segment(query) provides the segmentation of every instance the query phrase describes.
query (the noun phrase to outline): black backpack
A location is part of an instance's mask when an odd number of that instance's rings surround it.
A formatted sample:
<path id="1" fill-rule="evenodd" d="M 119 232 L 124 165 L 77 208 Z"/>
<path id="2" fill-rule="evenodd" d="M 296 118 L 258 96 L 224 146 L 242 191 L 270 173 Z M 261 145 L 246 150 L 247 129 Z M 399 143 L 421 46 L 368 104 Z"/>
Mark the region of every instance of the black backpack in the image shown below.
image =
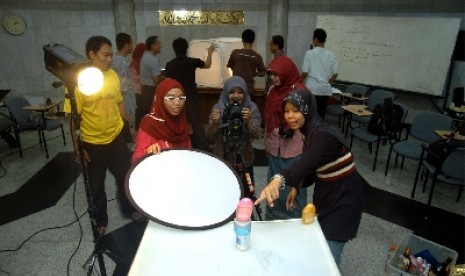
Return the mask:
<path id="1" fill-rule="evenodd" d="M 385 98 L 381 103 L 376 105 L 373 111 L 373 113 L 368 124 L 368 131 L 373 134 L 381 136 L 388 136 L 393 139 L 397 138 L 398 134 L 401 129 L 401 123 L 403 115 L 403 110 L 401 106 L 393 103 L 393 98 Z"/>
<path id="2" fill-rule="evenodd" d="M 451 152 L 457 149 L 461 148 L 465 148 L 465 141 L 453 139 L 455 133 L 453 133 L 445 140 L 439 140 L 428 145 L 428 152 L 426 156 L 427 162 L 436 167 L 440 167 Z"/>

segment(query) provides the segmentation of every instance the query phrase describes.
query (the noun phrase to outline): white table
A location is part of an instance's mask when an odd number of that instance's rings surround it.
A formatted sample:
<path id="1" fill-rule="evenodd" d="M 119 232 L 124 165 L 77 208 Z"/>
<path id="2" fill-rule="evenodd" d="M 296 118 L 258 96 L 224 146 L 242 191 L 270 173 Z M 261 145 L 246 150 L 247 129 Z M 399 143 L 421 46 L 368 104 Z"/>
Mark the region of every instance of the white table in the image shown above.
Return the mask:
<path id="1" fill-rule="evenodd" d="M 282 221 L 253 222 L 249 250 L 240 252 L 235 246 L 235 235 L 232 222 L 210 230 L 182 230 L 166 227 L 151 221 L 148 224 L 131 267 L 129 275 L 200 275 L 204 276 L 213 275 L 217 276 L 232 275 L 236 276 L 245 275 L 340 275 L 317 220 L 309 225 L 303 225 L 300 219 Z"/>

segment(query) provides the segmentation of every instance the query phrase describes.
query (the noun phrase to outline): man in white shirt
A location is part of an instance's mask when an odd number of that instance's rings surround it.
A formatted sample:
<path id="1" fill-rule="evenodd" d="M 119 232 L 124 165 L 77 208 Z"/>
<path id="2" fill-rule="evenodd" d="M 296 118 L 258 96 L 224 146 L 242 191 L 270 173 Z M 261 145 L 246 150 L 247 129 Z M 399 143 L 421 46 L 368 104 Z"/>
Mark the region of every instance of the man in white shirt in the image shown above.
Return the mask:
<path id="1" fill-rule="evenodd" d="M 312 44 L 314 48 L 306 52 L 302 66 L 301 80 L 311 92 L 315 95 L 319 117 L 320 116 L 323 120 L 325 117 L 327 101 L 332 92 L 332 89 L 330 83 L 334 82 L 337 76 L 337 66 L 338 68 L 336 57 L 334 53 L 324 47 L 327 35 L 323 29 L 318 28 L 314 30 Z"/>

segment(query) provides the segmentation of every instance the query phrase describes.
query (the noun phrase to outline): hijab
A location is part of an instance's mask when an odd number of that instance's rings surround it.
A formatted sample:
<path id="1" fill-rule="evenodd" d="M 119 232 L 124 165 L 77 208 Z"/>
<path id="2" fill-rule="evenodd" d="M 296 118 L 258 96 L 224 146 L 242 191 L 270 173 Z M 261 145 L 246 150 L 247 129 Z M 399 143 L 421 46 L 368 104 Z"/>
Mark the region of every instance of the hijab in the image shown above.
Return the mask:
<path id="1" fill-rule="evenodd" d="M 226 80 L 218 102 L 221 112 L 222 115 L 226 106 L 229 102 L 229 95 L 230 91 L 237 87 L 239 87 L 244 93 L 243 101 L 242 102 L 242 106 L 245 107 L 250 108 L 251 106 L 251 100 L 247 85 L 242 77 L 234 76 Z"/>
<path id="2" fill-rule="evenodd" d="M 130 64 L 130 67 L 134 68 L 139 75 L 140 73 L 140 69 L 139 64 L 145 50 L 145 43 L 140 43 L 138 44 L 137 44 L 132 54 L 132 60 Z"/>
<path id="3" fill-rule="evenodd" d="M 178 116 L 173 116 L 166 110 L 164 98 L 172 88 L 178 88 L 184 91 L 182 85 L 174 79 L 166 78 L 157 86 L 155 97 L 155 100 L 152 105 L 151 112 L 141 119 L 140 128 L 154 138 L 166 141 L 173 144 L 176 147 L 188 147 L 189 143 L 189 127 L 186 118 L 186 110 L 184 105 L 184 107 Z"/>
<path id="4" fill-rule="evenodd" d="M 250 109 L 251 112 L 253 112 L 252 107 L 252 103 L 250 95 L 248 91 L 248 87 L 246 83 L 242 77 L 237 76 L 233 76 L 227 79 L 225 83 L 218 102 L 217 105 L 219 105 L 222 116 L 224 113 L 225 108 L 229 101 L 229 95 L 230 91 L 237 87 L 238 87 L 244 92 L 243 97 L 242 106 Z M 250 142 L 249 134 L 246 127 L 243 123 L 241 137 L 241 143 L 243 148 L 245 148 L 248 140 Z"/>
<path id="5" fill-rule="evenodd" d="M 299 72 L 296 66 L 290 58 L 286 56 L 278 56 L 270 62 L 268 69 L 277 74 L 279 77 L 281 84 L 272 86 L 266 100 L 265 107 L 265 123 L 267 132 L 271 132 L 273 129 L 278 128 L 284 117 L 282 107 L 282 103 L 284 99 L 289 93 L 291 91 L 298 88 L 306 89 L 304 84 L 301 81 Z"/>
<path id="6" fill-rule="evenodd" d="M 305 89 L 296 89 L 287 96 L 282 103 L 283 110 L 286 103 L 290 103 L 299 109 L 300 112 L 304 115 L 305 121 L 304 125 L 300 130 L 305 137 L 304 147 L 307 148 L 312 140 L 313 137 L 317 132 L 324 131 L 328 132 L 334 136 L 338 140 L 348 149 L 349 147 L 344 137 L 341 132 L 321 119 L 317 111 L 316 101 L 314 95 Z"/>

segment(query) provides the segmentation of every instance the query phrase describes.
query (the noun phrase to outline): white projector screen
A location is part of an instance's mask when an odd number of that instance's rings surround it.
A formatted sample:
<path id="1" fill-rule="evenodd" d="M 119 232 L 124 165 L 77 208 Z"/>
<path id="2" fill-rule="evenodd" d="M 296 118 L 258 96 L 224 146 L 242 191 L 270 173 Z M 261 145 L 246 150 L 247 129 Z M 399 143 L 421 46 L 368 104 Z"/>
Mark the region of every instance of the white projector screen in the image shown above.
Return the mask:
<path id="1" fill-rule="evenodd" d="M 432 18 L 418 17 L 414 18 L 398 17 L 352 16 L 340 16 L 326 15 L 317 17 L 317 27 L 325 30 L 328 36 L 325 47 L 335 52 L 339 65 L 338 80 L 415 92 L 438 96 L 442 95 L 445 82 L 457 36 L 460 22 L 460 18 Z"/>

